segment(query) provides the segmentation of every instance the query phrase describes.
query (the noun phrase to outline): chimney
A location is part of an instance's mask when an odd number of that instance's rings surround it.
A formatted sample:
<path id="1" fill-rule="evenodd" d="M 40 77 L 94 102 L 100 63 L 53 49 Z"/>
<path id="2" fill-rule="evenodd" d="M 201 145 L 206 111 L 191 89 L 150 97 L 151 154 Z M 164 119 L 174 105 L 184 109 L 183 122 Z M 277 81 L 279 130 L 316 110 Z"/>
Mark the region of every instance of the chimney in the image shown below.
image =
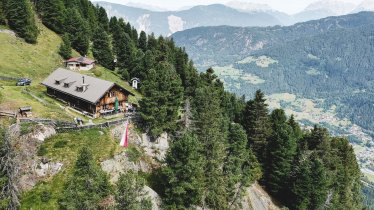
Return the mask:
<path id="1" fill-rule="evenodd" d="M 85 84 L 85 78 L 86 77 L 82 76 L 83 80 L 83 84 Z"/>

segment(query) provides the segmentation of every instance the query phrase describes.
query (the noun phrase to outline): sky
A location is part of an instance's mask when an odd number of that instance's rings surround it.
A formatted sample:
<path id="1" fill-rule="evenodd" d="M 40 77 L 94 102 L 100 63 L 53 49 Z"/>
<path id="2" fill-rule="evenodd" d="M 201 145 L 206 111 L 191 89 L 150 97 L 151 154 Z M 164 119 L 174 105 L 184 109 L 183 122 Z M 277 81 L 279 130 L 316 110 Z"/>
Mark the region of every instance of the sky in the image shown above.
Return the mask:
<path id="1" fill-rule="evenodd" d="M 102 0 L 105 1 L 112 2 L 114 3 L 125 4 L 131 1 L 131 2 L 143 4 L 151 5 L 163 8 L 170 10 L 176 10 L 185 7 L 197 5 L 204 5 L 218 3 L 225 3 L 231 0 Z M 267 4 L 271 6 L 272 8 L 289 14 L 293 14 L 301 11 L 305 8 L 311 3 L 318 1 L 319 0 L 239 0 L 245 2 L 249 2 Z M 343 0 L 355 3 L 361 0 Z"/>

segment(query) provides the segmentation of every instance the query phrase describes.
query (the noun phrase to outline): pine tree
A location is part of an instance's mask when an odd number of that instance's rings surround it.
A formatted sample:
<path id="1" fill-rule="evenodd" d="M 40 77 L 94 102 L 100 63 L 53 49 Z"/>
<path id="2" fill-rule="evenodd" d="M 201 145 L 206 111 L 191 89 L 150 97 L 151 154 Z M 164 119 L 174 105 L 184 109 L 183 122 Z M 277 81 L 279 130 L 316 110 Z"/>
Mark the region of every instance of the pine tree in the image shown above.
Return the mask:
<path id="1" fill-rule="evenodd" d="M 7 0 L 5 9 L 9 27 L 17 33 L 17 35 L 24 39 L 27 42 L 33 44 L 37 42 L 37 38 L 39 33 L 38 29 L 36 25 L 34 14 L 31 4 L 30 0 Z"/>
<path id="2" fill-rule="evenodd" d="M 140 49 L 145 53 L 147 50 L 147 36 L 145 32 L 143 31 L 141 31 L 138 43 L 139 50 Z"/>
<path id="3" fill-rule="evenodd" d="M 109 32 L 109 21 L 108 16 L 106 10 L 102 7 L 98 6 L 96 7 L 97 13 L 98 25 L 100 29 L 102 29 L 106 31 L 107 32 Z M 95 38 L 94 36 L 93 38 Z"/>
<path id="4" fill-rule="evenodd" d="M 110 69 L 110 70 L 114 70 L 114 60 L 113 53 L 111 49 L 109 36 L 108 35 L 105 31 L 100 29 L 101 28 L 97 28 L 93 38 L 93 47 L 92 51 L 95 58 L 98 62 L 100 64 L 104 67 Z"/>
<path id="5" fill-rule="evenodd" d="M 145 193 L 143 189 L 145 185 L 145 180 L 136 173 L 130 170 L 125 173 L 120 175 L 117 185 L 115 196 L 116 201 L 117 205 L 116 204 L 116 209 L 121 210 L 152 210 L 152 205 L 149 198 L 147 198 Z"/>
<path id="6" fill-rule="evenodd" d="M 243 126 L 247 132 L 249 144 L 261 164 L 264 164 L 266 157 L 266 151 L 267 139 L 271 132 L 269 120 L 268 115 L 268 111 L 266 101 L 264 97 L 264 93 L 258 90 L 255 95 L 254 99 L 247 102 L 245 109 L 243 113 Z"/>
<path id="7" fill-rule="evenodd" d="M 182 103 L 183 95 L 183 89 L 181 85 L 181 81 L 174 69 L 169 63 L 158 63 L 156 68 L 149 71 L 146 80 L 142 83 L 141 91 L 145 97 L 140 102 L 140 115 L 144 123 L 144 127 L 149 132 L 151 136 L 156 137 L 160 135 L 164 131 L 173 131 L 176 127 L 176 121 L 178 117 L 178 112 Z"/>
<path id="8" fill-rule="evenodd" d="M 109 29 L 110 33 L 114 35 L 117 31 L 116 29 L 117 29 L 118 24 L 118 20 L 116 16 L 114 16 L 110 18 L 109 25 Z"/>
<path id="9" fill-rule="evenodd" d="M 59 54 L 65 59 L 67 59 L 71 58 L 72 51 L 71 44 L 69 37 L 66 33 L 62 38 L 63 40 L 63 41 L 60 46 L 59 50 Z"/>
<path id="10" fill-rule="evenodd" d="M 289 118 L 288 123 L 291 127 L 293 131 L 294 138 L 297 140 L 300 140 L 302 138 L 303 134 L 299 124 L 296 121 L 294 115 L 291 115 L 290 120 Z"/>
<path id="11" fill-rule="evenodd" d="M 273 195 L 278 195 L 287 191 L 288 185 L 287 181 L 292 168 L 292 164 L 294 160 L 296 153 L 296 141 L 293 135 L 292 128 L 288 125 L 286 116 L 283 110 L 279 109 L 275 109 L 271 114 L 272 129 L 272 133 L 269 140 L 267 151 L 267 161 L 265 167 L 265 182 L 267 187 Z"/>
<path id="12" fill-rule="evenodd" d="M 165 162 L 168 165 L 163 169 L 163 173 L 166 178 L 165 182 L 166 182 L 165 202 L 167 206 L 174 207 L 177 209 L 189 208 L 193 205 L 198 205 L 202 202 L 203 170 L 203 162 L 201 154 L 201 145 L 196 136 L 187 132 L 179 139 L 174 140 L 166 155 Z"/>
<path id="13" fill-rule="evenodd" d="M 83 19 L 81 15 L 77 10 L 78 9 L 68 9 L 66 13 L 65 26 L 64 25 L 65 31 L 69 34 L 69 38 L 72 44 L 72 47 L 76 50 L 82 55 L 87 55 L 89 48 L 89 41 L 90 41 L 88 33 L 89 29 L 89 26 L 87 22 Z"/>
<path id="14" fill-rule="evenodd" d="M 348 140 L 344 138 L 335 137 L 331 139 L 331 152 L 332 154 L 331 159 L 334 160 L 332 164 L 333 164 L 332 182 L 331 186 L 333 189 L 333 194 L 331 202 L 331 206 L 333 206 L 337 209 L 361 209 L 362 207 L 361 184 L 361 175 L 359 166 L 357 162 L 356 156 L 353 149 Z"/>
<path id="15" fill-rule="evenodd" d="M 228 144 L 227 155 L 224 166 L 224 173 L 227 178 L 228 176 L 228 184 L 227 188 L 228 194 L 228 199 L 231 209 L 238 204 L 244 194 L 245 194 L 246 188 L 256 180 L 260 178 L 261 172 L 260 166 L 252 152 L 247 150 L 248 141 L 247 136 L 244 130 L 241 125 L 233 123 L 230 126 L 228 138 Z"/>
<path id="16" fill-rule="evenodd" d="M 6 25 L 6 20 L 5 13 L 4 9 L 5 7 L 4 1 L 0 1 L 0 25 Z"/>
<path id="17" fill-rule="evenodd" d="M 61 208 L 66 209 L 98 209 L 100 202 L 110 194 L 111 188 L 108 177 L 101 169 L 96 163 L 93 157 L 92 152 L 87 148 L 85 147 L 80 150 L 79 155 L 74 167 L 72 176 L 69 177 L 65 184 L 64 188 L 63 195 L 59 203 Z"/>
<path id="18" fill-rule="evenodd" d="M 126 69 L 129 73 L 132 78 L 132 72 L 135 67 L 136 52 L 136 48 L 129 35 L 122 30 L 120 30 L 118 40 L 114 43 L 116 43 L 117 55 L 117 65 L 120 70 L 122 70 Z"/>
<path id="19" fill-rule="evenodd" d="M 199 88 L 196 92 L 196 96 L 194 99 L 194 105 L 195 113 L 194 118 L 197 130 L 198 136 L 203 146 L 202 154 L 205 160 L 204 169 L 205 175 L 203 197 L 203 206 L 204 206 L 214 209 L 224 209 L 228 208 L 227 195 L 226 189 L 227 183 L 227 178 L 224 174 L 223 169 L 223 164 L 226 156 L 225 154 L 227 130 L 225 130 L 223 125 L 224 121 L 220 104 L 220 93 L 213 84 L 212 85 Z"/>
<path id="20" fill-rule="evenodd" d="M 65 15 L 65 8 L 63 2 L 60 0 L 56 0 L 52 1 L 48 0 L 38 0 L 36 6 L 37 6 L 37 10 L 42 20 L 43 24 L 49 28 L 57 33 L 62 33 L 63 31 Z"/>

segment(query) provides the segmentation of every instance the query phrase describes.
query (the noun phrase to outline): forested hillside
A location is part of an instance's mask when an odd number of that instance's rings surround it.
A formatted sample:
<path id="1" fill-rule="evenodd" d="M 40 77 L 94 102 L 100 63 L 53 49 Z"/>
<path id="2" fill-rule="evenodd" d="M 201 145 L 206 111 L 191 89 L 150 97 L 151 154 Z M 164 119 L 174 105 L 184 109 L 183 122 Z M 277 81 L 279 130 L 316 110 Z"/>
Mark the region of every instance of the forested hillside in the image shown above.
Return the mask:
<path id="1" fill-rule="evenodd" d="M 374 13 L 367 12 L 306 22 L 287 27 L 252 28 L 218 27 L 196 28 L 172 35 L 177 44 L 184 47 L 198 66 L 202 68 L 209 66 L 231 66 L 245 73 L 255 76 L 260 79 L 256 84 L 244 81 L 227 81 L 229 85 L 234 87 L 229 89 L 239 94 L 251 95 L 259 87 L 269 93 L 294 93 L 307 98 L 322 98 L 328 100 L 327 104 L 343 104 L 338 112 L 341 117 L 348 117 L 355 123 L 369 130 L 374 126 L 373 118 L 365 113 L 373 112 L 372 102 L 373 96 L 373 89 L 372 58 L 374 53 L 373 44 L 373 27 Z M 237 82 L 241 83 L 241 88 L 235 88 Z M 264 61 L 264 65 L 258 63 Z"/>
<path id="2" fill-rule="evenodd" d="M 125 80 L 138 76 L 142 82 L 140 90 L 143 96 L 140 101 L 138 130 L 148 133 L 153 140 L 165 132 L 170 134 L 170 147 L 164 160 L 159 162 L 157 167 L 146 174 L 129 171 L 121 175 L 115 184 L 109 183 L 109 176 L 98 165 L 98 161 L 116 151 L 114 140 L 109 137 L 107 130 L 90 130 L 82 132 L 63 133 L 49 139 L 38 148 L 38 156 L 52 158 L 69 158 L 65 170 L 56 176 L 42 182 L 29 191 L 22 194 L 14 188 L 17 178 L 13 176 L 14 169 L 11 163 L 21 137 L 11 138 L 11 129 L 5 128 L 0 131 L 0 158 L 5 161 L 0 162 L 0 208 L 7 209 L 21 208 L 34 209 L 152 209 L 150 201 L 142 196 L 142 189 L 146 183 L 161 196 L 163 209 L 184 209 L 200 207 L 214 209 L 240 209 L 248 187 L 258 180 L 283 206 L 293 209 L 362 209 L 360 173 L 353 150 L 346 138 L 332 137 L 326 129 L 316 126 L 311 130 L 302 130 L 292 116 L 287 116 L 283 110 L 277 109 L 270 112 L 263 92 L 257 90 L 253 99 L 248 101 L 226 91 L 223 83 L 210 67 L 205 73 L 199 73 L 183 48 L 177 47 L 172 39 L 139 33 L 128 23 L 121 19 L 114 18 L 108 19 L 104 9 L 92 5 L 88 0 L 64 1 L 37 1 L 32 4 L 28 1 L 16 1 L 6 0 L 5 6 L 15 8 L 19 5 L 22 10 L 2 10 L 6 15 L 5 22 L 11 29 L 10 18 L 20 16 L 26 11 L 31 11 L 31 21 L 22 22 L 24 29 L 33 26 L 35 21 L 41 20 L 48 27 L 62 36 L 63 40 L 60 50 L 61 56 L 68 57 L 71 52 L 71 47 L 83 55 L 92 53 L 99 63 L 111 71 L 118 73 Z M 34 37 L 27 33 L 23 36 L 21 31 L 16 31 L 18 35 L 28 41 Z M 15 133 L 26 134 L 21 125 L 21 131 Z M 37 14 L 38 18 L 33 20 L 33 14 Z M 2 98 L 0 102 L 8 99 Z"/>

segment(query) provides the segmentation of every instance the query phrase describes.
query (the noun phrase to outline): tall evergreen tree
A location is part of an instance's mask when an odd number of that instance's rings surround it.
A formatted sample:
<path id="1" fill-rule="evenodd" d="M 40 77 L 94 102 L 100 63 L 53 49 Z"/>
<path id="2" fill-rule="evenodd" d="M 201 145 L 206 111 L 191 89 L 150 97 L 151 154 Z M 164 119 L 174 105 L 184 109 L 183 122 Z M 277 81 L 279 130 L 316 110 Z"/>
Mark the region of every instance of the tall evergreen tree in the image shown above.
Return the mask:
<path id="1" fill-rule="evenodd" d="M 252 152 L 247 150 L 248 141 L 246 133 L 242 126 L 234 123 L 230 125 L 228 140 L 228 148 L 227 155 L 224 166 L 224 173 L 226 177 L 228 177 L 227 187 L 228 195 L 228 199 L 231 209 L 235 207 L 239 207 L 238 204 L 241 200 L 242 196 L 245 196 L 246 188 L 256 180 L 260 178 L 261 174 L 261 170 L 259 164 L 257 160 Z"/>
<path id="2" fill-rule="evenodd" d="M 146 130 L 150 132 L 151 136 L 156 137 L 160 135 L 164 131 L 173 131 L 176 127 L 176 121 L 178 117 L 178 112 L 182 103 L 183 95 L 183 90 L 180 79 L 174 68 L 169 63 L 164 62 L 157 64 L 156 68 L 149 71 L 146 79 L 142 85 L 141 91 L 145 97 L 140 102 L 140 115 L 144 123 Z"/>
<path id="3" fill-rule="evenodd" d="M 39 33 L 36 23 L 33 10 L 31 4 L 30 0 L 7 0 L 5 9 L 9 27 L 17 33 L 17 35 L 24 39 L 27 42 L 33 44 L 37 42 L 37 38 Z"/>
<path id="4" fill-rule="evenodd" d="M 63 31 L 65 15 L 65 8 L 63 3 L 62 0 L 56 0 L 52 1 L 48 0 L 40 0 L 36 1 L 37 10 L 42 20 L 43 24 L 49 28 L 57 33 L 61 34 Z"/>
<path id="5" fill-rule="evenodd" d="M 144 53 L 147 51 L 147 36 L 145 32 L 143 31 L 141 31 L 138 42 L 138 46 L 140 50 L 141 49 Z"/>
<path id="6" fill-rule="evenodd" d="M 167 166 L 163 169 L 163 173 L 166 178 L 165 182 L 166 182 L 165 202 L 168 207 L 179 209 L 188 208 L 194 205 L 198 205 L 202 202 L 203 174 L 203 162 L 201 154 L 201 144 L 195 135 L 186 132 L 181 138 L 174 141 L 169 149 L 165 159 Z"/>
<path id="7" fill-rule="evenodd" d="M 253 151 L 259 160 L 261 164 L 264 164 L 266 157 L 266 151 L 267 139 L 271 133 L 271 131 L 268 114 L 268 110 L 265 97 L 264 98 L 264 93 L 259 90 L 257 90 L 254 99 L 247 102 L 246 106 L 243 112 L 243 126 L 247 132 L 250 147 L 254 150 Z"/>
<path id="8" fill-rule="evenodd" d="M 5 3 L 4 1 L 0 1 L 0 25 L 6 25 L 6 24 L 5 9 L 4 11 L 5 7 Z"/>
<path id="9" fill-rule="evenodd" d="M 60 46 L 59 50 L 59 54 L 65 59 L 67 59 L 71 58 L 72 51 L 71 44 L 69 37 L 66 33 L 65 35 L 62 36 L 63 41 Z"/>
<path id="10" fill-rule="evenodd" d="M 321 159 L 319 159 L 316 153 L 309 154 L 305 152 L 300 160 L 299 164 L 296 168 L 296 172 L 292 180 L 291 187 L 292 195 L 293 196 L 287 199 L 290 204 L 291 209 L 298 209 L 302 210 L 313 209 L 322 209 L 323 205 L 327 199 L 328 190 L 327 185 L 327 175 L 326 170 Z"/>
<path id="11" fill-rule="evenodd" d="M 145 185 L 145 180 L 136 173 L 130 170 L 125 173 L 120 175 L 117 185 L 115 196 L 116 201 L 117 205 L 116 204 L 116 209 L 121 210 L 152 210 L 152 204 L 149 198 L 147 198 L 145 193 L 143 189 Z"/>
<path id="12" fill-rule="evenodd" d="M 103 7 L 99 6 L 96 7 L 97 13 L 98 24 L 99 28 L 100 28 L 104 30 L 109 33 L 109 21 L 108 16 L 106 11 Z"/>
<path id="13" fill-rule="evenodd" d="M 110 33 L 114 35 L 117 31 L 118 21 L 117 17 L 115 16 L 114 16 L 110 18 L 109 25 L 109 29 Z"/>
<path id="14" fill-rule="evenodd" d="M 203 155 L 205 159 L 204 169 L 205 175 L 205 181 L 203 195 L 203 206 L 215 209 L 224 209 L 228 208 L 227 195 L 226 189 L 227 183 L 227 178 L 224 174 L 223 167 L 224 160 L 226 156 L 225 154 L 227 130 L 224 130 L 223 124 L 224 122 L 222 114 L 222 110 L 220 104 L 220 93 L 213 84 L 212 85 L 199 88 L 196 92 L 196 96 L 194 100 L 195 113 L 194 118 L 196 122 L 197 132 L 200 140 L 203 146 Z"/>
<path id="15" fill-rule="evenodd" d="M 287 181 L 292 168 L 292 164 L 296 154 L 296 141 L 293 135 L 292 128 L 288 125 L 286 116 L 283 110 L 277 109 L 271 113 L 272 133 L 269 140 L 267 151 L 268 152 L 266 165 L 265 166 L 265 182 L 267 187 L 273 194 L 278 195 L 287 191 L 288 185 Z"/>
<path id="16" fill-rule="evenodd" d="M 105 31 L 100 28 L 97 28 L 93 38 L 93 47 L 92 51 L 95 58 L 98 62 L 100 64 L 104 67 L 110 69 L 110 70 L 114 70 L 115 66 L 114 65 L 114 59 L 112 50 L 110 44 L 110 40 L 108 35 Z"/>
<path id="17" fill-rule="evenodd" d="M 88 37 L 89 26 L 86 21 L 82 18 L 81 14 L 79 13 L 77 9 L 73 8 L 74 9 L 68 9 L 66 13 L 65 26 L 64 25 L 65 31 L 69 34 L 69 38 L 72 44 L 72 47 L 76 50 L 82 55 L 87 55 L 89 48 L 89 35 Z"/>
<path id="18" fill-rule="evenodd" d="M 96 163 L 93 157 L 92 152 L 87 148 L 85 147 L 80 150 L 79 156 L 74 166 L 73 173 L 67 180 L 64 187 L 63 195 L 59 203 L 62 209 L 99 209 L 99 203 L 105 198 L 110 195 L 111 189 L 108 177 Z"/>
<path id="19" fill-rule="evenodd" d="M 117 55 L 117 65 L 120 70 L 127 70 L 130 74 L 132 77 L 131 73 L 135 67 L 136 53 L 136 47 L 132 41 L 129 35 L 122 30 L 120 30 L 118 40 L 114 43 L 116 43 Z"/>

